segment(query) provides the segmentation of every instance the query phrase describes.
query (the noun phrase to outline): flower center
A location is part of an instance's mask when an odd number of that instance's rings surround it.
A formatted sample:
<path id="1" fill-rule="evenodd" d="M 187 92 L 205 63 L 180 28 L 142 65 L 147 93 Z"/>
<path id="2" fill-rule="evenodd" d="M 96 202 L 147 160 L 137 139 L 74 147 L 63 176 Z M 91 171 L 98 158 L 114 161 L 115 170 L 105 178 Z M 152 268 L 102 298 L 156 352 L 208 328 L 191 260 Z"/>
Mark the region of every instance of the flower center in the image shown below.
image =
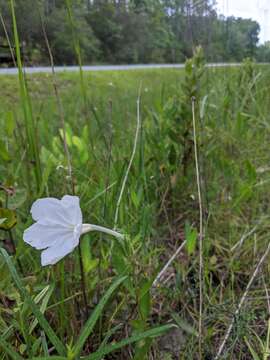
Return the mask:
<path id="1" fill-rule="evenodd" d="M 81 235 L 82 229 L 82 224 L 78 224 L 74 226 L 73 229 L 74 236 L 76 236 L 76 237 Z"/>

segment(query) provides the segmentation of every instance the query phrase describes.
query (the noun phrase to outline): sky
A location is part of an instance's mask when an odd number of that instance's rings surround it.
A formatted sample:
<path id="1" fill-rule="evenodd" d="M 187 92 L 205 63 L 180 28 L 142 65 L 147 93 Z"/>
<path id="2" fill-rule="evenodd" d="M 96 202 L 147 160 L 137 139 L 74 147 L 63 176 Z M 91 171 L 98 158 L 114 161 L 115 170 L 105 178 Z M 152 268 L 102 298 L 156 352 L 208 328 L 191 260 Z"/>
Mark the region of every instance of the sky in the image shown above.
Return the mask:
<path id="1" fill-rule="evenodd" d="M 237 17 L 250 18 L 254 19 L 254 20 L 258 21 L 261 27 L 260 39 L 260 43 L 264 43 L 266 41 L 270 41 L 270 0 L 217 0 L 217 7 L 218 13 L 223 14 L 226 16 L 230 16 L 233 15 Z"/>

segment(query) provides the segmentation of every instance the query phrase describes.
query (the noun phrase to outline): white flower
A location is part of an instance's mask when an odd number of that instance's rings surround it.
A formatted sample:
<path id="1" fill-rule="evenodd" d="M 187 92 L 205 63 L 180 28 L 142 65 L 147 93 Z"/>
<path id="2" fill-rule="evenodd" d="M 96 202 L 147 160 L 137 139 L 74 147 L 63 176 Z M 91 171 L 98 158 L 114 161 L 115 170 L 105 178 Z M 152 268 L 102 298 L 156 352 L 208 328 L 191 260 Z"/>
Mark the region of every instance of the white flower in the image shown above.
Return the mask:
<path id="1" fill-rule="evenodd" d="M 24 231 L 23 237 L 24 241 L 33 247 L 39 250 L 43 250 L 41 256 L 41 262 L 42 266 L 51 265 L 56 263 L 68 254 L 72 252 L 78 245 L 80 236 L 85 233 L 96 230 L 104 232 L 117 237 L 122 237 L 122 235 L 112 230 L 90 224 L 82 224 L 82 214 L 79 203 L 79 198 L 76 196 L 65 195 L 61 200 L 54 198 L 46 198 L 40 199 L 34 202 L 31 209 L 32 218 L 37 222 Z"/>

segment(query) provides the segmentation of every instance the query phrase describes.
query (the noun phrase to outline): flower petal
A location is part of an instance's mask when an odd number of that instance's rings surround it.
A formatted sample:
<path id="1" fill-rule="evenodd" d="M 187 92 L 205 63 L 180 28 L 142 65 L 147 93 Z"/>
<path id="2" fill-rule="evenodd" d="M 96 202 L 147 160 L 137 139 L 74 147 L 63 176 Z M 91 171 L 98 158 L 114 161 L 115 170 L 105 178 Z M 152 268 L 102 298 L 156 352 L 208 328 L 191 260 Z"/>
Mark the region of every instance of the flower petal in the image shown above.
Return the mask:
<path id="1" fill-rule="evenodd" d="M 79 203 L 79 198 L 76 196 L 65 195 L 61 200 L 54 198 L 45 198 L 36 200 L 33 204 L 31 210 L 32 216 L 34 220 L 39 222 L 40 224 L 47 225 L 55 224 L 68 226 L 73 225 L 77 225 L 82 223 L 82 215 Z"/>
<path id="2" fill-rule="evenodd" d="M 44 199 L 39 199 L 34 202 L 31 208 L 31 212 L 32 216 L 35 221 L 38 221 L 45 225 L 48 224 L 53 223 L 62 224 L 66 224 L 70 223 L 65 219 L 65 214 L 63 214 L 63 210 L 61 205 L 61 201 L 55 198 L 42 198 Z"/>
<path id="3" fill-rule="evenodd" d="M 32 225 L 24 231 L 23 238 L 24 241 L 33 247 L 37 249 L 44 249 L 63 242 L 64 241 L 74 243 L 74 233 L 72 228 L 65 227 L 57 225 L 45 225 L 38 222 Z"/>
<path id="4" fill-rule="evenodd" d="M 41 262 L 42 266 L 51 265 L 55 264 L 68 254 L 71 253 L 78 244 L 79 242 L 79 238 L 77 243 L 76 243 L 68 241 L 61 242 L 61 244 L 53 245 L 55 246 L 50 247 L 42 252 L 41 257 Z"/>
<path id="5" fill-rule="evenodd" d="M 68 220 L 70 224 L 76 225 L 82 223 L 82 213 L 80 207 L 79 201 L 80 201 L 79 197 L 75 196 L 65 195 L 61 200 L 61 204 L 64 210 L 66 219 Z"/>

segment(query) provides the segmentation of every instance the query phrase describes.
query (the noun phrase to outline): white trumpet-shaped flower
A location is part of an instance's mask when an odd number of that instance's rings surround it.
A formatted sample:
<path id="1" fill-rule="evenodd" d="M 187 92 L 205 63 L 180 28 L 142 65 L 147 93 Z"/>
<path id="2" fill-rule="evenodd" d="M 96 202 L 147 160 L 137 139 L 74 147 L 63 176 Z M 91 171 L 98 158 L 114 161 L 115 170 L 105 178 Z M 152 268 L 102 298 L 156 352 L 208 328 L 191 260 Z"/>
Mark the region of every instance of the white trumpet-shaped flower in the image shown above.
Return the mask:
<path id="1" fill-rule="evenodd" d="M 54 198 L 46 198 L 40 199 L 34 202 L 31 209 L 32 218 L 37 222 L 26 229 L 23 235 L 24 241 L 33 247 L 39 250 L 43 250 L 41 254 L 41 262 L 42 266 L 51 265 L 56 263 L 68 254 L 72 252 L 79 244 L 79 240 L 81 235 L 90 231 L 100 231 L 117 237 L 122 238 L 122 235 L 112 230 L 96 225 L 82 223 L 82 214 L 79 202 L 79 198 L 76 196 L 65 195 L 61 200 Z"/>

